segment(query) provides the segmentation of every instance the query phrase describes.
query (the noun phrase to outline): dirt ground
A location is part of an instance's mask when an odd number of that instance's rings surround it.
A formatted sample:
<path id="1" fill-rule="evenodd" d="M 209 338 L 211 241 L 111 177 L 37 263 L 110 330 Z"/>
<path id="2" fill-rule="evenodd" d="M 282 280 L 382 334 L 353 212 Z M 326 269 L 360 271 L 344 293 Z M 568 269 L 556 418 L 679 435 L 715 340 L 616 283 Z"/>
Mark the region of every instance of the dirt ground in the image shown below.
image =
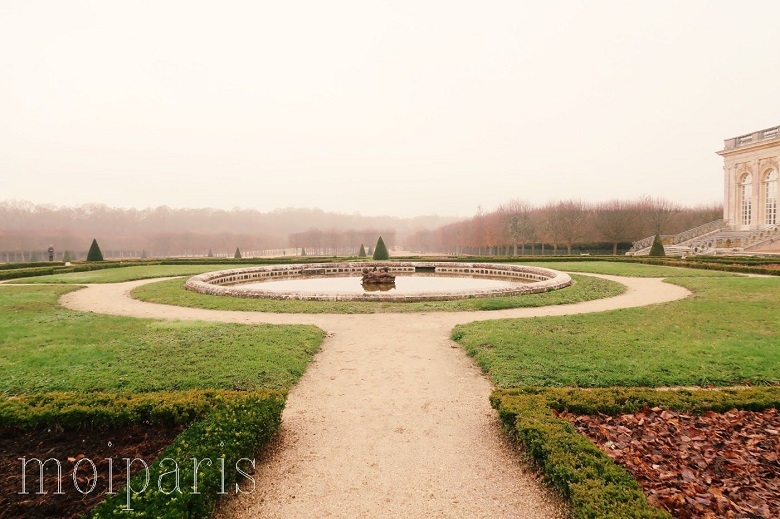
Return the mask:
<path id="1" fill-rule="evenodd" d="M 108 490 L 109 459 L 112 460 L 112 492 L 119 492 L 126 482 L 126 463 L 123 458 L 140 458 L 150 464 L 179 433 L 181 428 L 134 426 L 120 430 L 106 431 L 32 431 L 22 432 L 10 429 L 0 430 L 0 519 L 23 518 L 78 518 L 93 507 L 103 501 Z M 28 464 L 25 476 L 26 494 L 22 494 L 22 463 L 18 458 L 37 458 L 43 461 L 52 458 L 60 461 L 62 470 L 59 476 L 54 462 L 47 462 L 44 472 L 44 494 L 40 494 L 39 465 L 35 462 Z M 97 470 L 97 481 L 93 480 L 95 472 L 87 461 L 82 461 L 77 472 L 77 480 L 82 493 L 77 490 L 73 478 L 73 470 L 76 463 L 85 458 L 90 460 Z M 136 462 L 130 475 L 134 475 L 143 467 Z M 57 494 L 59 478 L 62 494 Z"/>
<path id="2" fill-rule="evenodd" d="M 659 408 L 654 408 L 617 416 L 560 414 L 572 422 L 580 433 L 586 435 L 614 460 L 628 469 L 648 494 L 650 502 L 669 511 L 673 516 L 681 519 L 758 518 L 780 517 L 780 415 L 776 409 L 768 409 L 760 412 L 732 410 L 724 413 L 708 412 L 695 416 Z"/>

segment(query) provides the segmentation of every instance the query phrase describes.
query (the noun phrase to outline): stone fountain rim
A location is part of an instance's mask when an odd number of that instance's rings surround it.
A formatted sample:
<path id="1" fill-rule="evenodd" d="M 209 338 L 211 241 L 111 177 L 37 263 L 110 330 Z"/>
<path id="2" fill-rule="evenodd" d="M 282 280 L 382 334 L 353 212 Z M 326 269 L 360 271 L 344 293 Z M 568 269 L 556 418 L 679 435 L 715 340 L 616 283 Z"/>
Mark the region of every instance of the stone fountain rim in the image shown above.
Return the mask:
<path id="1" fill-rule="evenodd" d="M 329 263 L 310 263 L 254 266 L 208 272 L 190 277 L 184 285 L 187 290 L 209 295 L 280 300 L 327 301 L 410 302 L 439 301 L 493 297 L 508 297 L 547 292 L 564 288 L 572 284 L 572 278 L 566 273 L 543 267 L 483 262 L 373 261 L 348 261 Z M 360 274 L 363 268 L 387 266 L 395 273 L 412 273 L 418 268 L 433 268 L 437 274 L 469 274 L 475 276 L 537 279 L 531 283 L 519 284 L 515 287 L 447 292 L 430 292 L 394 295 L 387 292 L 368 292 L 361 294 L 344 294 L 304 292 L 272 292 L 256 288 L 242 288 L 237 283 L 249 283 L 281 277 L 293 277 L 297 275 L 314 275 L 325 278 L 329 275 Z M 477 272 L 463 272 L 464 270 L 481 271 Z M 223 284 L 214 283 L 221 280 Z"/>

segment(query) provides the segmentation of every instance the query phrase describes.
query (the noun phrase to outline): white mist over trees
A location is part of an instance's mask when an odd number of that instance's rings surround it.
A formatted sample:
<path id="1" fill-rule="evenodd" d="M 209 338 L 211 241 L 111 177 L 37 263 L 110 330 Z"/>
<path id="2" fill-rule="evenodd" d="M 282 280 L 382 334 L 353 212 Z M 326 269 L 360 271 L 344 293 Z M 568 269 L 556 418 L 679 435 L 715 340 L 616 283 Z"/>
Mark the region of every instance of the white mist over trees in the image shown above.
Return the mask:
<path id="1" fill-rule="evenodd" d="M 247 256 L 267 254 L 297 254 L 304 249 L 308 255 L 357 255 L 361 244 L 372 244 L 382 235 L 389 249 L 397 247 L 420 253 L 502 255 L 596 253 L 623 253 L 634 241 L 656 234 L 677 233 L 720 218 L 723 210 L 719 204 L 685 207 L 665 199 L 645 197 L 637 200 L 614 200 L 594 204 L 572 199 L 538 205 L 522 200 L 512 200 L 487 213 L 479 207 L 474 217 L 462 220 L 432 215 L 412 218 L 380 217 L 326 212 L 318 209 L 280 209 L 268 212 L 246 209 L 173 209 L 166 206 L 143 209 L 114 208 L 99 204 L 70 207 L 59 207 L 15 201 L 0 202 L 0 262 L 28 261 L 43 254 L 50 244 L 54 244 L 57 260 L 67 251 L 82 260 L 92 239 L 98 237 L 105 257 L 115 258 L 189 256 L 233 257 L 237 247 Z"/>
<path id="2" fill-rule="evenodd" d="M 93 238 L 97 236 L 106 257 L 139 257 L 144 249 L 149 257 L 182 256 L 207 256 L 210 249 L 214 256 L 232 257 L 237 246 L 245 255 L 252 251 L 277 251 L 280 255 L 286 247 L 305 248 L 308 254 L 357 254 L 361 242 L 374 243 L 380 234 L 392 238 L 389 243 L 397 244 L 420 229 L 433 228 L 457 220 L 434 215 L 409 218 L 332 213 L 317 209 L 302 209 L 288 208 L 265 212 L 248 209 L 223 210 L 210 208 L 190 209 L 173 209 L 166 206 L 142 209 L 109 207 L 101 204 L 92 204 L 75 207 L 59 207 L 20 201 L 0 201 L 0 261 L 29 261 L 33 251 L 39 255 L 52 243 L 55 247 L 57 259 L 62 259 L 64 251 L 74 251 L 79 259 L 83 259 Z"/>

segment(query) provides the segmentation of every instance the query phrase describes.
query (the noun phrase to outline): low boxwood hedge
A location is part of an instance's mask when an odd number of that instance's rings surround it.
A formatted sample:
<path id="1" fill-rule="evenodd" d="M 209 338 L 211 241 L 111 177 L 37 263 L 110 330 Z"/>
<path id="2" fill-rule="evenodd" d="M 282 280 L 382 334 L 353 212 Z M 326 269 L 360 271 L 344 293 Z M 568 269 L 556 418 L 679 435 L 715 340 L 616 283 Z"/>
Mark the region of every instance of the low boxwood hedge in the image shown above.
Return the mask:
<path id="1" fill-rule="evenodd" d="M 757 265 L 776 264 L 780 263 L 780 257 L 776 256 L 695 256 L 688 256 L 685 261 L 697 262 L 718 263 L 749 265 Z"/>
<path id="2" fill-rule="evenodd" d="M 210 516 L 219 496 L 238 492 L 238 485 L 242 477 L 253 473 L 254 458 L 260 447 L 270 439 L 280 425 L 284 399 L 280 393 L 252 392 L 226 400 L 220 404 L 202 420 L 195 423 L 179 435 L 149 468 L 149 485 L 143 492 L 133 493 L 145 487 L 146 475 L 142 473 L 132 479 L 129 488 L 109 497 L 89 515 L 94 519 L 113 517 L 135 517 L 152 518 L 163 517 L 202 518 Z M 174 477 L 171 473 L 175 466 L 178 470 L 179 491 L 175 490 Z M 198 460 L 199 468 L 196 475 L 193 460 Z"/>
<path id="3" fill-rule="evenodd" d="M 136 262 L 118 262 L 105 261 L 101 262 L 81 263 L 75 263 L 69 266 L 64 266 L 50 265 L 38 267 L 23 268 L 7 270 L 0 268 L 0 281 L 5 280 L 48 275 L 59 274 L 116 268 L 138 265 L 146 265 L 159 264 L 159 262 L 144 263 Z"/>
<path id="4" fill-rule="evenodd" d="M 547 482 L 572 503 L 572 516 L 579 518 L 670 518 L 670 514 L 651 505 L 636 480 L 622 467 L 615 463 L 586 438 L 579 434 L 568 421 L 557 418 L 553 411 L 586 414 L 602 413 L 609 414 L 632 413 L 646 407 L 661 407 L 685 412 L 700 413 L 711 410 L 720 412 L 735 408 L 756 411 L 780 406 L 780 386 L 758 388 L 707 390 L 659 390 L 636 388 L 581 389 L 551 388 L 523 388 L 494 391 L 491 400 L 507 430 L 520 441 L 541 470 Z"/>
<path id="5" fill-rule="evenodd" d="M 392 257 L 397 261 L 424 261 L 455 262 L 459 261 L 501 263 L 544 262 L 586 262 L 599 261 L 643 264 L 744 273 L 772 275 L 780 275 L 780 269 L 764 268 L 764 265 L 777 264 L 780 259 L 741 257 L 691 257 L 684 260 L 672 257 L 661 258 L 614 256 L 559 256 L 490 256 Z M 93 263 L 78 262 L 66 267 L 63 263 L 29 263 L 0 265 L 0 281 L 4 280 L 56 274 L 143 265 L 186 265 L 235 264 L 237 268 L 242 265 L 315 263 L 345 261 L 360 261 L 364 259 L 355 257 L 291 257 L 280 258 L 172 258 L 149 260 L 128 260 Z"/>
<path id="6" fill-rule="evenodd" d="M 26 262 L 8 263 L 0 264 L 0 270 L 6 270 L 23 269 L 37 267 L 49 267 L 64 266 L 64 262 L 59 261 L 55 262 L 42 261 L 40 262 Z"/>
<path id="7" fill-rule="evenodd" d="M 46 428 L 62 430 L 96 429 L 105 430 L 133 424 L 166 425 L 186 425 L 207 415 L 217 404 L 248 394 L 244 392 L 221 390 L 192 390 L 148 393 L 97 393 L 55 392 L 4 397 L 0 399 L 0 428 L 24 430 Z"/>
<path id="8" fill-rule="evenodd" d="M 149 486 L 142 492 L 135 493 L 145 487 L 146 475 L 143 471 L 131 480 L 129 486 L 112 495 L 85 516 L 95 518 L 118 517 L 171 517 L 196 518 L 209 517 L 219 496 L 233 493 L 242 476 L 251 474 L 258 449 L 272 437 L 280 425 L 286 395 L 282 392 L 265 390 L 249 392 L 218 390 L 166 392 L 139 394 L 79 393 L 51 393 L 31 395 L 10 396 L 0 399 L 0 427 L 6 430 L 49 429 L 55 430 L 112 429 L 132 424 L 163 425 L 189 425 L 163 452 L 155 463 L 149 463 Z M 175 462 L 179 472 L 180 492 L 166 493 L 174 487 L 174 476 L 169 474 Z M 197 494 L 193 488 L 195 474 L 193 459 L 198 459 Z"/>
<path id="9" fill-rule="evenodd" d="M 531 262 L 536 263 L 555 262 L 593 262 L 634 263 L 658 266 L 665 266 L 709 270 L 716 270 L 739 273 L 749 273 L 771 275 L 780 275 L 780 270 L 762 267 L 766 265 L 780 263 L 780 259 L 739 257 L 713 257 L 691 257 L 684 259 L 677 257 L 619 256 L 580 256 L 553 255 L 549 256 L 482 256 L 432 257 L 420 258 L 416 257 L 392 258 L 393 260 L 454 262 L 458 261 L 500 263 L 522 263 Z"/>

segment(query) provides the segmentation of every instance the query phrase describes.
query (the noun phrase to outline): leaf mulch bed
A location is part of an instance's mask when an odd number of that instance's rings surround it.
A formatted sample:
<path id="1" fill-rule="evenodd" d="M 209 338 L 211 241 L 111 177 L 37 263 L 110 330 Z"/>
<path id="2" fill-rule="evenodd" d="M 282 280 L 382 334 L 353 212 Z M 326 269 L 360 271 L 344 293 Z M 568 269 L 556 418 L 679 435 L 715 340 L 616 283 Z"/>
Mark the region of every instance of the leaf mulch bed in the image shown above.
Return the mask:
<path id="1" fill-rule="evenodd" d="M 665 509 L 677 518 L 780 518 L 780 414 L 777 409 L 755 412 L 733 410 L 725 413 L 706 412 L 698 417 L 655 408 L 619 416 L 558 414 L 573 423 L 577 430 L 592 440 L 615 461 L 627 468 L 642 486 L 651 503 Z"/>
<path id="2" fill-rule="evenodd" d="M 113 459 L 113 492 L 121 492 L 126 480 L 126 463 L 122 458 L 139 458 L 151 465 L 166 446 L 181 432 L 181 428 L 154 426 L 134 426 L 119 430 L 109 431 L 34 431 L 0 430 L 0 519 L 19 518 L 79 518 L 103 500 L 108 489 L 109 458 Z M 44 475 L 44 495 L 36 494 L 39 490 L 39 470 L 37 462 L 29 464 L 26 473 L 27 495 L 20 495 L 22 482 L 20 457 L 42 459 L 55 458 L 62 463 L 62 495 L 57 495 L 57 471 L 53 461 L 46 465 Z M 73 479 L 73 466 L 81 459 L 86 457 L 96 465 L 98 477 L 94 490 L 84 495 L 76 489 Z M 82 461 L 77 474 L 80 488 L 85 491 L 91 486 L 93 473 L 92 466 L 86 461 Z M 143 466 L 137 461 L 133 466 L 132 474 L 139 472 Z"/>

